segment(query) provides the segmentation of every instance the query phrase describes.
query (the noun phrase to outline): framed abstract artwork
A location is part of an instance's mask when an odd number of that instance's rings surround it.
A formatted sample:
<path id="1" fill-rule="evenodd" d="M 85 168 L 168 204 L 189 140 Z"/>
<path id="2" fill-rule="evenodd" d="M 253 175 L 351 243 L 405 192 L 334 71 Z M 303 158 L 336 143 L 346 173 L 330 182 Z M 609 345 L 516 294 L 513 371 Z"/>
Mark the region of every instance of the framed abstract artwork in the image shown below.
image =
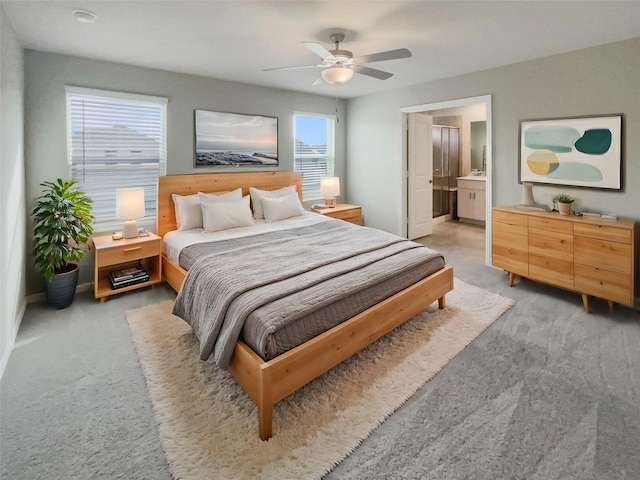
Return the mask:
<path id="1" fill-rule="evenodd" d="M 622 148 L 622 115 L 605 115 L 599 116 L 550 119 L 524 120 L 520 121 L 519 172 L 519 181 L 617 190 L 621 190 Z"/>
<path id="2" fill-rule="evenodd" d="M 236 166 L 278 166 L 278 118 L 274 117 L 199 110 L 195 110 L 195 167 Z"/>

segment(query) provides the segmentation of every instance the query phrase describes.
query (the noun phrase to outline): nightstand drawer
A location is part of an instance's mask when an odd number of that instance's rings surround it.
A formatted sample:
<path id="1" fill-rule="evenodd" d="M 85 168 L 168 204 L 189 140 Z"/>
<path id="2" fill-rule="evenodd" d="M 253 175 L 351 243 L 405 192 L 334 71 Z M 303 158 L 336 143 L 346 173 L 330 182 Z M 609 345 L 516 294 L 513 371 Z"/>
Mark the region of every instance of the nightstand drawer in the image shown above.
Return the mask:
<path id="1" fill-rule="evenodd" d="M 141 243 L 125 245 L 104 249 L 99 252 L 99 267 L 124 263 L 144 258 L 159 255 L 159 240 Z"/>
<path id="2" fill-rule="evenodd" d="M 361 225 L 361 207 L 352 209 L 341 211 L 334 214 L 328 214 L 333 218 L 339 219 L 359 225 Z"/>

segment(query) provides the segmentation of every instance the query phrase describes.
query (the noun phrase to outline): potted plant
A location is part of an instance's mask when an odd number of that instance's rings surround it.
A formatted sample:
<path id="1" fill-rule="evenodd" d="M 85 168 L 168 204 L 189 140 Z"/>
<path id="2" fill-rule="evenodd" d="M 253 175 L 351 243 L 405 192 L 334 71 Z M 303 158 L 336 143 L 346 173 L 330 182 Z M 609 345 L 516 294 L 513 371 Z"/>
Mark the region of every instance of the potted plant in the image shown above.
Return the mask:
<path id="1" fill-rule="evenodd" d="M 558 209 L 561 215 L 571 215 L 571 205 L 574 200 L 572 197 L 567 194 L 561 194 L 555 197 L 554 197 L 553 201 L 558 204 Z"/>
<path id="2" fill-rule="evenodd" d="M 80 261 L 86 252 L 86 244 L 93 230 L 92 224 L 93 218 L 90 198 L 84 193 L 74 188 L 76 180 L 64 181 L 59 179 L 55 182 L 42 182 L 43 194 L 37 198 L 32 214 L 34 219 L 33 242 L 34 264 L 41 272 L 45 279 L 45 291 L 49 305 L 57 309 L 65 308 L 72 303 L 78 279 L 78 264 L 74 263 Z"/>

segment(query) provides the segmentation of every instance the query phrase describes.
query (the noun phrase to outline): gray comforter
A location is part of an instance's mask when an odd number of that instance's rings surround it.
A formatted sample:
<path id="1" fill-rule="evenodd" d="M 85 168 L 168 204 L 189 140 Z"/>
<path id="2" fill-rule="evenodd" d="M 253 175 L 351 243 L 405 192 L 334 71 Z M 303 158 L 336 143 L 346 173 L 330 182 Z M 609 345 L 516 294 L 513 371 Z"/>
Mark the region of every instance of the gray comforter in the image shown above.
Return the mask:
<path id="1" fill-rule="evenodd" d="M 295 316 L 304 315 L 322 306 L 323 293 L 331 292 L 334 300 L 336 288 L 345 296 L 383 280 L 389 269 L 369 275 L 356 285 L 345 285 L 339 277 L 365 268 L 375 268 L 377 263 L 388 257 L 398 256 L 401 260 L 398 269 L 409 268 L 413 262 L 423 262 L 426 257 L 440 257 L 440 255 L 418 244 L 378 230 L 355 226 L 341 221 L 333 221 L 296 229 L 222 242 L 210 253 L 211 245 L 190 246 L 184 261 L 189 265 L 188 273 L 174 305 L 173 313 L 182 318 L 191 326 L 200 342 L 200 356 L 205 361 L 213 352 L 216 363 L 223 368 L 227 367 L 246 318 L 257 308 L 292 294 L 308 290 L 314 295 L 297 306 Z M 404 251 L 422 249 L 419 255 L 402 255 Z"/>

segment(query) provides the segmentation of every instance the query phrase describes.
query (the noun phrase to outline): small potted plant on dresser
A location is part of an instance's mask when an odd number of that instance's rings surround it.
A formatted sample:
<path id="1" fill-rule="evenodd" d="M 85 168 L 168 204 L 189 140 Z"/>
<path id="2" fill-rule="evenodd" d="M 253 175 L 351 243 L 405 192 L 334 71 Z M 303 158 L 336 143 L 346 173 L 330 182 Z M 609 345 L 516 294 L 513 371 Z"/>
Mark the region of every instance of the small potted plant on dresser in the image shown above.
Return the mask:
<path id="1" fill-rule="evenodd" d="M 42 182 L 43 194 L 37 198 L 32 214 L 34 219 L 33 242 L 34 263 L 45 278 L 45 291 L 48 303 L 52 308 L 63 309 L 70 305 L 73 301 L 78 278 L 79 265 L 73 262 L 79 262 L 86 252 L 85 246 L 93 230 L 92 224 L 93 218 L 90 198 L 85 193 L 73 188 L 77 182 L 73 180 L 65 181 L 59 179 L 54 182 Z"/>
<path id="2" fill-rule="evenodd" d="M 561 215 L 570 215 L 572 210 L 571 206 L 574 200 L 572 197 L 567 194 L 561 194 L 555 197 L 554 197 L 553 201 L 558 204 L 558 210 Z"/>

